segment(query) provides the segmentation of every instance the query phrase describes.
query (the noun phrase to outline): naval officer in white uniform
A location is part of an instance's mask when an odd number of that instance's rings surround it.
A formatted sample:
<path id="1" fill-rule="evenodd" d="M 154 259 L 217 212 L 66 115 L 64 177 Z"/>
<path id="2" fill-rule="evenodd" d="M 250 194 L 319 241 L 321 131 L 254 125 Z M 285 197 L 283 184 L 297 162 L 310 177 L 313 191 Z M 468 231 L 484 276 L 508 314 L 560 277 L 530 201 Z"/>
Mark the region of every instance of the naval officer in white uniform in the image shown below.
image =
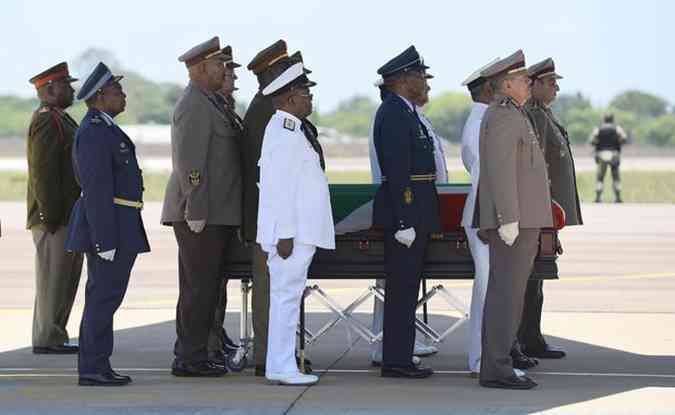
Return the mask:
<path id="1" fill-rule="evenodd" d="M 482 70 L 496 61 L 493 61 L 471 74 L 462 84 L 469 89 L 473 102 L 470 113 L 465 123 L 462 133 L 461 156 L 465 168 L 471 177 L 471 190 L 467 197 L 463 211 L 462 222 L 469 244 L 474 263 L 475 271 L 472 293 L 469 324 L 468 349 L 468 368 L 472 374 L 476 374 L 480 371 L 481 349 L 481 335 L 483 308 L 487 287 L 489 271 L 489 247 L 477 235 L 478 229 L 472 227 L 474 209 L 479 179 L 480 166 L 479 149 L 479 137 L 481 122 L 484 114 L 493 95 L 493 92 L 487 80 L 480 75 Z"/>
<path id="2" fill-rule="evenodd" d="M 420 117 L 420 121 L 424 124 L 434 141 L 435 149 L 434 155 L 436 167 L 436 183 L 441 184 L 448 182 L 448 177 L 447 166 L 441 138 L 434 131 L 430 122 L 422 113 L 421 108 L 428 102 L 429 98 L 428 93 L 431 88 L 427 87 L 427 92 L 420 102 L 413 103 Z M 371 168 L 372 182 L 375 184 L 381 184 L 381 169 L 376 154 L 373 135 L 373 127 L 372 124 L 369 133 L 369 156 Z M 384 303 L 375 297 L 374 304 L 372 329 L 374 333 L 380 333 L 383 329 L 384 311 Z M 417 357 L 423 357 L 432 355 L 438 352 L 437 347 L 423 343 L 420 339 L 416 339 L 413 354 Z M 371 344 L 370 357 L 374 366 L 378 366 L 382 361 L 382 342 L 378 341 Z M 383 78 L 380 78 L 373 84 L 380 89 L 380 94 L 383 101 L 386 96 L 389 92 Z M 386 283 L 386 279 L 376 279 L 376 287 L 384 290 Z M 427 80 L 434 77 L 430 74 L 426 74 Z M 415 358 L 414 362 L 418 364 L 420 359 Z"/>
<path id="3" fill-rule="evenodd" d="M 499 57 L 471 74 L 462 84 L 469 89 L 473 102 L 472 108 L 464 126 L 462 134 L 461 157 L 465 168 L 471 177 L 471 190 L 465 203 L 462 219 L 462 225 L 466 233 L 475 268 L 475 272 L 472 293 L 469 323 L 469 333 L 467 345 L 468 359 L 468 367 L 472 376 L 477 377 L 480 370 L 483 310 L 484 306 L 489 274 L 489 246 L 478 237 L 478 229 L 472 227 L 474 209 L 480 170 L 479 140 L 480 128 L 483 117 L 494 94 L 488 79 L 481 75 L 482 71 L 499 60 Z M 533 366 L 537 363 L 523 355 L 516 344 L 512 350 L 513 364 L 517 367 L 513 370 L 520 376 L 525 373 L 518 369 L 525 369 Z"/>
<path id="4" fill-rule="evenodd" d="M 306 282 L 308 270 L 317 247 L 327 249 L 335 249 L 335 238 L 328 182 L 320 163 L 320 158 L 305 136 L 302 120 L 312 113 L 312 97 L 309 88 L 317 84 L 307 79 L 302 62 L 289 62 L 286 69 L 262 91 L 263 95 L 271 96 L 276 110 L 265 130 L 259 165 L 260 171 L 260 191 L 256 241 L 268 255 L 267 262 L 270 274 L 270 300 L 268 346 L 265 375 L 269 382 L 287 385 L 301 385 L 317 383 L 319 377 L 300 373 L 295 358 L 296 332 L 299 316 L 300 303 Z"/>

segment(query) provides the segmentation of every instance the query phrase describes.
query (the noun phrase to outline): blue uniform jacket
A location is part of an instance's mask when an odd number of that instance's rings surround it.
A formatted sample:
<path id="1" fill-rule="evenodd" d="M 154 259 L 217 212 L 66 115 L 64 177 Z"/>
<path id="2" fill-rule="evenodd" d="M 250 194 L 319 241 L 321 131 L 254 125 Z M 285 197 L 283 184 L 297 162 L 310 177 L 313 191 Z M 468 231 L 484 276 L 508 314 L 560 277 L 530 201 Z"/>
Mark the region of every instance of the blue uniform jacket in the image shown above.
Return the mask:
<path id="1" fill-rule="evenodd" d="M 376 152 L 384 180 L 377 192 L 374 203 L 373 224 L 388 229 L 398 230 L 414 227 L 417 233 L 424 232 L 440 232 L 440 223 L 438 197 L 434 181 L 413 181 L 410 176 L 435 174 L 434 141 L 423 126 L 416 113 L 397 95 L 392 93 L 388 95 L 378 109 L 375 117 L 373 135 Z"/>
<path id="2" fill-rule="evenodd" d="M 83 119 L 77 131 L 73 147 L 73 167 L 82 189 L 82 193 L 75 205 L 70 217 L 66 247 L 67 251 L 82 252 L 103 252 L 114 249 L 132 253 L 150 252 L 149 245 L 139 209 L 113 204 L 113 198 L 120 198 L 132 201 L 142 201 L 143 183 L 141 172 L 137 160 L 134 145 L 128 136 L 116 125 L 108 121 L 98 110 L 90 109 Z"/>

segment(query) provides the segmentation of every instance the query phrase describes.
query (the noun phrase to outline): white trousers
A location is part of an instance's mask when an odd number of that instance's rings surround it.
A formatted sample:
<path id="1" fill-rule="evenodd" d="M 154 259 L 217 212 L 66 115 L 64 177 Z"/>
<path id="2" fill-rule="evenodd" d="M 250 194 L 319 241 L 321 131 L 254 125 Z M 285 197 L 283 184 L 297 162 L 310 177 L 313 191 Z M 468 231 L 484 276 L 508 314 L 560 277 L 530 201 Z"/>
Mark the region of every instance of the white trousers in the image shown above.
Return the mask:
<path id="1" fill-rule="evenodd" d="M 477 233 L 478 229 L 472 228 L 465 228 L 469 244 L 475 267 L 475 273 L 473 285 L 470 310 L 468 342 L 467 346 L 468 350 L 468 366 L 470 371 L 475 372 L 480 372 L 482 327 L 483 312 L 489 276 L 489 246 L 485 244 L 478 238 Z"/>
<path id="2" fill-rule="evenodd" d="M 267 264 L 269 269 L 270 281 L 270 296 L 268 342 L 266 361 L 266 373 L 280 374 L 285 375 L 295 374 L 299 372 L 295 357 L 296 341 L 296 331 L 299 320 L 300 304 L 306 283 L 308 270 L 315 252 L 316 246 L 295 243 L 291 256 L 284 260 L 278 255 L 274 246 L 264 246 L 263 248 L 268 254 Z"/>

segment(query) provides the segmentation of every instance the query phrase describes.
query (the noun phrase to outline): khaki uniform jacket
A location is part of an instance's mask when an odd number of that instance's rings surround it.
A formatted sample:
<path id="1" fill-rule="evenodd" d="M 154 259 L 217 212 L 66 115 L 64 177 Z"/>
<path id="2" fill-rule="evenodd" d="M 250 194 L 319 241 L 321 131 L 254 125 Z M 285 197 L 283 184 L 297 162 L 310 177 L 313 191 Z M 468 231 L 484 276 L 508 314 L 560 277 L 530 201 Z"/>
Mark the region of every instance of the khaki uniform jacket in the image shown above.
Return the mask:
<path id="1" fill-rule="evenodd" d="M 73 171 L 71 150 L 78 125 L 67 113 L 57 108 L 41 107 L 33 115 L 28 133 L 27 146 L 28 177 L 27 190 L 27 228 L 49 224 L 54 227 L 67 225 L 73 207 L 81 192 Z"/>
<path id="2" fill-rule="evenodd" d="M 566 214 L 566 225 L 579 225 L 583 224 L 577 187 L 574 161 L 566 129 L 557 121 L 551 110 L 540 103 L 531 100 L 525 107 L 530 116 L 535 128 L 539 142 L 543 150 L 550 182 L 551 197 L 561 205 Z"/>
<path id="3" fill-rule="evenodd" d="M 173 169 L 166 190 L 161 219 L 163 224 L 187 220 L 206 220 L 208 225 L 222 225 L 239 226 L 241 222 L 242 182 L 242 171 L 240 147 L 241 130 L 237 123 L 228 115 L 213 93 L 201 90 L 197 85 L 190 82 L 178 101 L 174 111 L 171 128 L 172 162 Z"/>
<path id="4" fill-rule="evenodd" d="M 480 160 L 480 174 L 478 196 L 474 218 L 474 226 L 483 229 L 495 229 L 504 224 L 519 222 L 519 228 L 541 228 L 553 226 L 550 195 L 545 160 L 532 126 L 525 112 L 510 98 L 497 94 L 487 110 L 481 123 L 479 148 Z"/>
<path id="5" fill-rule="evenodd" d="M 251 102 L 243 119 L 244 127 L 244 136 L 242 142 L 244 185 L 243 190 L 243 210 L 242 235 L 245 241 L 251 242 L 256 240 L 259 197 L 259 189 L 257 185 L 259 181 L 259 173 L 258 162 L 260 158 L 265 130 L 275 111 L 271 98 L 257 93 Z"/>

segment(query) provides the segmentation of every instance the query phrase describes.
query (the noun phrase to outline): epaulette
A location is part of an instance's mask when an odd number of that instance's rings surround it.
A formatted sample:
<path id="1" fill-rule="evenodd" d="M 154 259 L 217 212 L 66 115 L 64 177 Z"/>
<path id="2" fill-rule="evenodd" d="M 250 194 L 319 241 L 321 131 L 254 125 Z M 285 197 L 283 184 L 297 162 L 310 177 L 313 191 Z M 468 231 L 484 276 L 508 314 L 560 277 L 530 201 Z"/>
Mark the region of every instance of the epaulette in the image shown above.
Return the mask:
<path id="1" fill-rule="evenodd" d="M 286 130 L 294 131 L 296 123 L 295 120 L 294 120 L 290 118 L 284 118 L 283 124 L 283 128 L 288 129 Z"/>

